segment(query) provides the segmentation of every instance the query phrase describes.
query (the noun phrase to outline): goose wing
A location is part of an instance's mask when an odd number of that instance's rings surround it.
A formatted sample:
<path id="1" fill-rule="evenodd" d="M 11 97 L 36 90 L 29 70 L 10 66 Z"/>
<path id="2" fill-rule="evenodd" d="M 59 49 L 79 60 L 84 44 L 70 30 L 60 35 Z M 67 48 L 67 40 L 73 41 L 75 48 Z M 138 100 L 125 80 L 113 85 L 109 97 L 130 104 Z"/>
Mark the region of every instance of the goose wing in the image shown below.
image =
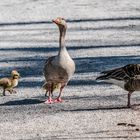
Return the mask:
<path id="1" fill-rule="evenodd" d="M 4 78 L 0 79 L 0 86 L 1 86 L 6 88 L 11 86 L 11 82 L 9 78 Z"/>
<path id="2" fill-rule="evenodd" d="M 56 64 L 55 64 L 53 60 L 54 60 L 56 56 L 52 57 L 48 58 L 48 59 L 45 64 L 44 69 L 44 75 L 47 82 L 51 81 L 51 82 L 53 81 L 55 83 L 67 83 L 68 81 L 68 74 L 65 69 L 60 66 L 62 65 Z"/>
<path id="3" fill-rule="evenodd" d="M 129 64 L 123 67 L 118 68 L 111 70 L 101 72 L 102 75 L 96 78 L 98 79 L 96 80 L 100 79 L 98 80 L 103 80 L 112 78 L 118 80 L 125 80 L 133 78 L 137 76 L 138 75 L 140 75 L 140 64 Z"/>

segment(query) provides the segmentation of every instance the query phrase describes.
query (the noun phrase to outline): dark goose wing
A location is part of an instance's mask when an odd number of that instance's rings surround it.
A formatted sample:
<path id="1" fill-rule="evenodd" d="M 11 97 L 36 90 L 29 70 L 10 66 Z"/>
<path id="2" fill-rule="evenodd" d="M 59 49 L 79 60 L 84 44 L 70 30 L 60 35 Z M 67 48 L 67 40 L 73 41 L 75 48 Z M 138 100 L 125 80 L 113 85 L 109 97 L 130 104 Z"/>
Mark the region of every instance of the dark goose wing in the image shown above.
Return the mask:
<path id="1" fill-rule="evenodd" d="M 118 80 L 125 80 L 133 78 L 138 75 L 140 75 L 140 64 L 129 64 L 123 67 L 118 68 L 111 70 L 101 72 L 102 75 L 98 77 L 97 76 L 97 80 L 103 80 L 112 78 Z"/>

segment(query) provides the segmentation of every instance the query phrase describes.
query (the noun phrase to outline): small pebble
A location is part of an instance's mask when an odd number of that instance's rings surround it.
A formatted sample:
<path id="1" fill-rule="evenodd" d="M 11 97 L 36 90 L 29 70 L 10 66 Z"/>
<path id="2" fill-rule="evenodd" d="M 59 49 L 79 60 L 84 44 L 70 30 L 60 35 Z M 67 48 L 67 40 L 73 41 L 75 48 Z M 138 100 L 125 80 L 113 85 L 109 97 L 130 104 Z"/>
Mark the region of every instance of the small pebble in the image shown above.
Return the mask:
<path id="1" fill-rule="evenodd" d="M 137 131 L 139 131 L 139 128 L 134 129 Z"/>

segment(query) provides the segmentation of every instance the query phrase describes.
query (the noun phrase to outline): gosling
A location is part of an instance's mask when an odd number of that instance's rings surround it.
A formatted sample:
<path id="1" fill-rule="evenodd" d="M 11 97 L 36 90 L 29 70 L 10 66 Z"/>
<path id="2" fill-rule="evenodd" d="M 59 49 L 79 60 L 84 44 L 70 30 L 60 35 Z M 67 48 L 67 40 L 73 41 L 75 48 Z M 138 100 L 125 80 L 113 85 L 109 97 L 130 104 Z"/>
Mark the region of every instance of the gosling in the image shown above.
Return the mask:
<path id="1" fill-rule="evenodd" d="M 15 93 L 17 92 L 13 89 L 18 85 L 19 77 L 20 79 L 20 75 L 16 70 L 12 70 L 11 75 L 11 77 L 10 78 L 6 78 L 5 76 L 5 78 L 1 78 L 0 81 L 0 86 L 3 90 L 3 94 L 2 92 L 3 96 L 7 95 L 5 93 L 7 90 L 10 94 Z"/>

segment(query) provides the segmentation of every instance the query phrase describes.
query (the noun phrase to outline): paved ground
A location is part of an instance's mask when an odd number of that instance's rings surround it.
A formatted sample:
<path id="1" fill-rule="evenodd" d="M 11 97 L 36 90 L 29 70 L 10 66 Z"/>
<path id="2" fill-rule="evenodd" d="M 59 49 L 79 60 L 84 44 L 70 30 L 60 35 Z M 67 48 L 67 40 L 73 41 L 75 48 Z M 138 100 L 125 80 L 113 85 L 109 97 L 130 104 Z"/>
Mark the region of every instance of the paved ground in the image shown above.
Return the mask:
<path id="1" fill-rule="evenodd" d="M 78 0 L 76 1 L 72 0 L 68 1 L 62 0 L 58 3 L 54 0 L 20 0 L 8 0 L 0 2 L 0 10 L 1 8 L 0 18 L 0 77 L 9 76 L 11 70 L 16 69 L 20 72 L 22 77 L 18 89 L 17 87 L 18 94 L 10 95 L 8 93 L 6 97 L 0 97 L 0 139 L 5 140 L 34 139 L 32 140 L 80 139 L 78 140 L 95 139 L 121 139 L 140 139 L 140 134 L 138 130 L 140 129 L 140 106 L 136 106 L 131 109 L 126 108 L 127 100 L 127 92 L 115 86 L 96 82 L 95 79 L 100 71 L 117 67 L 130 63 L 139 63 L 140 57 L 140 2 L 137 0 L 105 0 Z M 58 28 L 50 21 L 58 16 L 62 16 L 66 18 L 68 23 L 68 28 L 66 40 L 69 53 L 74 59 L 76 63 L 76 73 L 64 91 L 63 96 L 64 102 L 60 104 L 55 104 L 47 105 L 42 102 L 45 101 L 44 92 L 41 87 L 43 83 L 44 79 L 42 72 L 43 65 L 47 57 L 57 54 L 58 48 Z M 132 104 L 140 104 L 140 96 L 139 92 L 135 92 L 132 96 Z M 120 125 L 116 125 L 119 123 L 127 123 Z M 132 126 L 127 124 L 135 124 Z M 57 90 L 55 94 L 57 97 Z"/>

